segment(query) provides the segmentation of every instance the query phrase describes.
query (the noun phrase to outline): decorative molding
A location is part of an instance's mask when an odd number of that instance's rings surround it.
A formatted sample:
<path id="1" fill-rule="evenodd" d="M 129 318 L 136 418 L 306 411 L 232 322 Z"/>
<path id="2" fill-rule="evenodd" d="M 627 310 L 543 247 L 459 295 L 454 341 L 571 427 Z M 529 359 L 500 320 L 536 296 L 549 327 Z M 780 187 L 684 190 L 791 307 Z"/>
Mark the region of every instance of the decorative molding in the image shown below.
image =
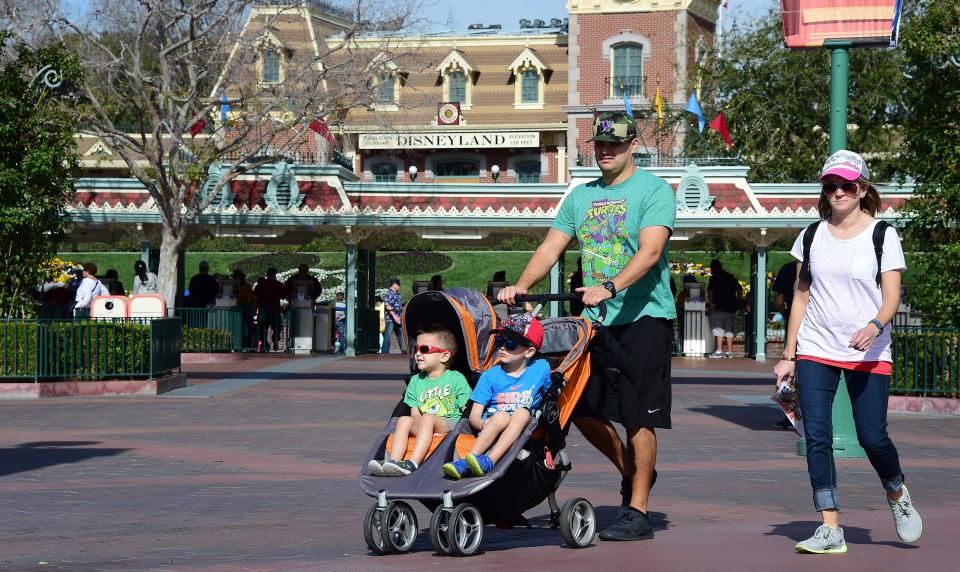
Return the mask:
<path id="1" fill-rule="evenodd" d="M 532 67 L 536 69 L 539 74 L 543 75 L 544 71 L 550 69 L 538 56 L 535 50 L 527 47 L 520 53 L 506 69 L 515 73 L 523 69 Z"/>

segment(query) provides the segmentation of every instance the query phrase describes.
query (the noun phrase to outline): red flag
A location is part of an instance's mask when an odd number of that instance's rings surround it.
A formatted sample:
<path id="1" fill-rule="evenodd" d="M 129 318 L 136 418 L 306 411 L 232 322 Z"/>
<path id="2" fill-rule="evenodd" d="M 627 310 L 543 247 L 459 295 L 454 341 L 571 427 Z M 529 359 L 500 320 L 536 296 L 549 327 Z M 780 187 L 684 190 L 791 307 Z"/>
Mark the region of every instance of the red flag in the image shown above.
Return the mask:
<path id="1" fill-rule="evenodd" d="M 725 142 L 729 150 L 733 147 L 733 142 L 731 137 L 725 120 L 721 111 L 715 118 L 710 121 L 709 126 L 711 129 L 719 133 Z"/>
<path id="2" fill-rule="evenodd" d="M 191 136 L 195 137 L 197 135 L 202 132 L 206 125 L 206 120 L 202 117 L 191 125 L 190 129 L 189 129 Z M 195 111 L 192 116 L 193 117 L 197 116 L 196 115 Z"/>
<path id="3" fill-rule="evenodd" d="M 335 144 L 335 140 L 326 123 L 322 118 L 317 118 L 310 122 L 309 128 L 321 136 L 332 145 Z"/>

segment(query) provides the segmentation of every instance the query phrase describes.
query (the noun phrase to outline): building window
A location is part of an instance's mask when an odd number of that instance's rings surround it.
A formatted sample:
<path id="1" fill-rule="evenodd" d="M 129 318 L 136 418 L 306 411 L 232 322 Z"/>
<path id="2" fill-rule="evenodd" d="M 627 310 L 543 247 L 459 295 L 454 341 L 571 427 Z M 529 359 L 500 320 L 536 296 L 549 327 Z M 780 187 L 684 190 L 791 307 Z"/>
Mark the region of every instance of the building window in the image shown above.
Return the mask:
<path id="1" fill-rule="evenodd" d="M 383 104 L 396 104 L 396 82 L 394 77 L 390 74 L 382 74 L 378 77 L 377 96 L 376 102 Z"/>
<path id="2" fill-rule="evenodd" d="M 371 166 L 371 172 L 375 182 L 388 182 L 393 183 L 397 182 L 397 164 L 382 162 Z"/>
<path id="3" fill-rule="evenodd" d="M 629 97 L 642 97 L 643 78 L 642 67 L 642 46 L 632 43 L 615 45 L 612 50 L 613 62 L 613 75 L 611 79 L 611 97 L 620 97 L 625 94 Z"/>
<path id="4" fill-rule="evenodd" d="M 270 48 L 272 49 L 264 49 L 261 53 L 262 58 L 261 75 L 261 81 L 264 83 L 280 83 L 280 72 L 281 58 L 279 50 Z"/>
<path id="5" fill-rule="evenodd" d="M 522 161 L 517 163 L 515 167 L 516 179 L 518 183 L 541 183 L 541 165 L 539 161 Z"/>
<path id="6" fill-rule="evenodd" d="M 478 161 L 463 159 L 448 160 L 438 161 L 434 163 L 432 169 L 435 178 L 448 177 L 479 178 L 480 174 L 480 167 Z"/>
<path id="7" fill-rule="evenodd" d="M 449 101 L 463 104 L 467 104 L 467 78 L 464 71 L 450 71 L 447 76 L 449 84 Z"/>
<path id="8" fill-rule="evenodd" d="M 539 94 L 540 74 L 534 69 L 529 69 L 521 72 L 521 103 L 528 104 L 534 104 L 539 103 Z"/>

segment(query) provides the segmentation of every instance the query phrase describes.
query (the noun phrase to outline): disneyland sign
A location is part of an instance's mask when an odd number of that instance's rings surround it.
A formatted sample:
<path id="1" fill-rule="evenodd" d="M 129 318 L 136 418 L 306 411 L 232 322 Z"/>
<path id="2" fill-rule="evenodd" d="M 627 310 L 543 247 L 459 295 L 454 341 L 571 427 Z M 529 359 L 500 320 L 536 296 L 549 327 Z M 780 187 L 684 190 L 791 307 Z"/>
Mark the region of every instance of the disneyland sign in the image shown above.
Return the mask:
<path id="1" fill-rule="evenodd" d="M 359 149 L 424 149 L 447 148 L 497 148 L 540 147 L 539 132 L 519 132 L 498 131 L 494 132 L 446 133 L 387 133 L 359 134 Z"/>

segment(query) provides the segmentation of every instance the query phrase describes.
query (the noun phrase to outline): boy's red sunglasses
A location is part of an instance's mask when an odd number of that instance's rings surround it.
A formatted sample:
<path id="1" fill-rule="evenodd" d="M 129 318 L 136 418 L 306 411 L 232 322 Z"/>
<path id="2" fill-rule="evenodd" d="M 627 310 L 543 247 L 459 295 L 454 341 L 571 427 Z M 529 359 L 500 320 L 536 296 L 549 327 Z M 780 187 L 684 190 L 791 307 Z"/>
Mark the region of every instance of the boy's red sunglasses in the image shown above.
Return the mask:
<path id="1" fill-rule="evenodd" d="M 443 348 L 427 345 L 421 345 L 417 346 L 413 346 L 416 353 L 424 354 L 439 353 L 447 352 L 448 350 Z"/>

